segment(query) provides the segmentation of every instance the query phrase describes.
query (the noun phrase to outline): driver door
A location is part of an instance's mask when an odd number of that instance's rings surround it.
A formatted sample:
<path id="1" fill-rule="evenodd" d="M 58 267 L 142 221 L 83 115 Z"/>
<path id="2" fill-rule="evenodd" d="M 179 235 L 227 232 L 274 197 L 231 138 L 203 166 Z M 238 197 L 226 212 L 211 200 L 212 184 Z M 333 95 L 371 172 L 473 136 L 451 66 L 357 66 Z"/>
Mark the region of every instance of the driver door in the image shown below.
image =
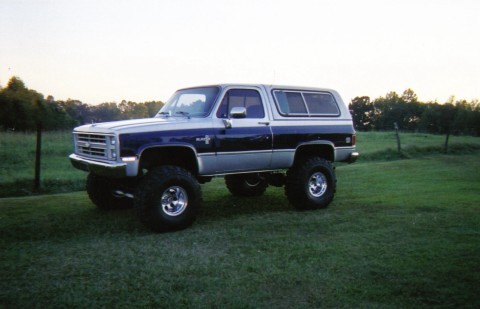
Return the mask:
<path id="1" fill-rule="evenodd" d="M 264 170 L 269 168 L 272 156 L 272 133 L 269 124 L 268 114 L 264 105 L 260 90 L 253 88 L 233 88 L 226 91 L 216 113 L 215 126 L 215 140 L 217 163 L 217 172 L 221 173 L 226 172 L 246 172 Z M 230 117 L 231 110 L 236 107 L 236 111 L 243 110 L 244 114 L 237 114 L 235 119 Z"/>

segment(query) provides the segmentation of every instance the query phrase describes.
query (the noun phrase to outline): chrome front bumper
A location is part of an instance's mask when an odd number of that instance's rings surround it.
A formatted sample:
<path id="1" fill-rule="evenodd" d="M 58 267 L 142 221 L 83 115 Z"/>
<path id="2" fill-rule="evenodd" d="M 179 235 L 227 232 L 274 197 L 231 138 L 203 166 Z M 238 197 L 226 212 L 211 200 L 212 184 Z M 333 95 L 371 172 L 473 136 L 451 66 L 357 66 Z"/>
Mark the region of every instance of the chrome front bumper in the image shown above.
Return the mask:
<path id="1" fill-rule="evenodd" d="M 96 161 L 85 158 L 72 153 L 69 157 L 72 164 L 75 168 L 88 172 L 92 172 L 99 175 L 109 177 L 132 177 L 137 176 L 138 170 L 138 160 L 130 162 L 123 163 L 113 162 L 106 162 Z"/>

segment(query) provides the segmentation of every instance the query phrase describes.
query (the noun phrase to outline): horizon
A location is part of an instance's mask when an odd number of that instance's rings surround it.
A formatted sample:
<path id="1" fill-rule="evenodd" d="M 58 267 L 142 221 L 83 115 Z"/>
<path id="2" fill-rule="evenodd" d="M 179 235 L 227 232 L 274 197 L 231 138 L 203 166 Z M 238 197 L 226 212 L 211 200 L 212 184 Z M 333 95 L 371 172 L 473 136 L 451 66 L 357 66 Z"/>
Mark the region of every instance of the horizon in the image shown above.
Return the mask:
<path id="1" fill-rule="evenodd" d="M 22 81 L 27 89 L 36 91 L 42 95 L 46 99 L 51 96 L 54 101 L 65 101 L 63 102 L 72 101 L 78 101 L 84 104 L 91 105 L 98 105 L 106 103 L 111 103 L 120 104 L 123 102 L 131 102 L 140 104 L 150 102 L 159 102 L 166 103 L 169 99 L 163 100 L 154 99 L 150 100 L 138 101 L 123 99 L 119 100 L 121 101 L 109 100 L 102 102 L 95 103 L 85 102 L 76 98 L 58 99 L 53 96 L 49 94 L 45 94 L 35 89 L 28 87 L 28 85 L 21 77 L 17 76 L 11 76 L 9 80 L 13 78 L 16 78 Z M 461 101 L 466 101 L 470 103 L 480 102 L 480 100 L 476 98 L 470 100 L 463 98 L 458 98 L 454 96 L 450 96 L 445 102 L 431 101 L 425 101 L 418 99 L 418 95 L 417 98 L 417 102 L 423 104 L 431 104 L 435 103 L 442 104 L 453 103 Z M 390 93 L 395 92 L 400 98 L 405 91 L 410 90 L 416 95 L 417 94 L 414 89 L 408 88 L 400 92 L 394 91 L 389 91 L 383 95 L 377 97 L 373 97 L 368 95 L 363 95 L 355 96 L 351 99 L 347 101 L 341 96 L 343 101 L 348 105 L 353 99 L 363 97 L 369 97 L 373 101 L 377 99 L 384 98 Z M 297 85 L 280 85 L 276 84 L 273 86 L 299 86 Z M 0 85 L 0 89 L 7 87 L 8 82 L 4 85 Z M 238 85 L 258 85 L 256 84 L 252 84 L 238 83 Z M 207 85 L 196 85 L 199 86 L 209 86 Z M 309 87 L 305 86 L 307 88 Z"/>

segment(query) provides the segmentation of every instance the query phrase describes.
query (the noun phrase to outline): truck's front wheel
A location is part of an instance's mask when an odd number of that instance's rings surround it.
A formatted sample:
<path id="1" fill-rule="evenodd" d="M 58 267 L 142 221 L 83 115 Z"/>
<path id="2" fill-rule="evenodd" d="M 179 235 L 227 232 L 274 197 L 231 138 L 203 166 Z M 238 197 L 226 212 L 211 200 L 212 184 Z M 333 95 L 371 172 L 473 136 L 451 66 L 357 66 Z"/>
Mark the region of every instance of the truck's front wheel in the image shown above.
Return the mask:
<path id="1" fill-rule="evenodd" d="M 138 187 L 135 196 L 135 206 L 138 215 L 142 223 L 152 230 L 158 232 L 174 231 L 183 229 L 191 225 L 194 221 L 201 203 L 201 193 L 200 186 L 195 178 L 185 169 L 175 166 L 162 166 L 149 171 Z"/>
<path id="2" fill-rule="evenodd" d="M 333 165 L 328 161 L 319 157 L 311 157 L 297 163 L 288 170 L 286 179 L 285 192 L 290 203 L 299 210 L 310 210 L 327 207 L 333 199 L 336 185 L 336 178 Z"/>
<path id="3" fill-rule="evenodd" d="M 133 200 L 127 196 L 116 193 L 117 192 L 123 192 L 124 183 L 122 184 L 121 180 L 106 178 L 93 173 L 89 173 L 87 178 L 86 187 L 88 195 L 91 200 L 99 209 L 103 210 L 107 210 L 122 209 L 129 208 L 133 206 Z"/>

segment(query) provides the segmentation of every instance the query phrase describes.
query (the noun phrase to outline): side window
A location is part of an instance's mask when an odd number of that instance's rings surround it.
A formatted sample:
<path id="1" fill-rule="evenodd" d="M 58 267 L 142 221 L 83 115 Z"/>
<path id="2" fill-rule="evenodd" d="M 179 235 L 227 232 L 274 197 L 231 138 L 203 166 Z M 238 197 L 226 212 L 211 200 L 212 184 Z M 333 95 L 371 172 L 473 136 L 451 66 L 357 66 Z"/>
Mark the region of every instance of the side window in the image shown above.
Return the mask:
<path id="1" fill-rule="evenodd" d="M 309 110 L 310 114 L 336 115 L 338 115 L 339 111 L 334 99 L 332 95 L 328 93 L 304 93 L 304 97 Z"/>
<path id="2" fill-rule="evenodd" d="M 303 95 L 299 92 L 274 91 L 274 92 L 277 103 L 281 113 L 287 115 L 292 114 L 296 115 L 301 114 L 305 115 L 308 114 L 307 109 L 303 100 L 302 96 Z"/>
<path id="3" fill-rule="evenodd" d="M 246 118 L 264 118 L 265 114 L 262 102 L 260 95 L 257 90 L 245 89 L 232 89 L 226 93 L 216 114 L 218 118 L 228 118 L 230 112 L 233 107 L 245 107 L 247 114 Z"/>
<path id="4" fill-rule="evenodd" d="M 273 93 L 276 101 L 278 110 L 282 115 L 287 116 L 307 117 L 312 116 L 336 116 L 341 115 L 334 97 L 330 93 L 324 92 L 293 91 L 275 90 Z"/>
<path id="5" fill-rule="evenodd" d="M 291 92 L 287 92 L 286 95 L 288 102 L 290 113 L 297 114 L 307 114 L 307 110 L 304 103 L 301 93 Z"/>

